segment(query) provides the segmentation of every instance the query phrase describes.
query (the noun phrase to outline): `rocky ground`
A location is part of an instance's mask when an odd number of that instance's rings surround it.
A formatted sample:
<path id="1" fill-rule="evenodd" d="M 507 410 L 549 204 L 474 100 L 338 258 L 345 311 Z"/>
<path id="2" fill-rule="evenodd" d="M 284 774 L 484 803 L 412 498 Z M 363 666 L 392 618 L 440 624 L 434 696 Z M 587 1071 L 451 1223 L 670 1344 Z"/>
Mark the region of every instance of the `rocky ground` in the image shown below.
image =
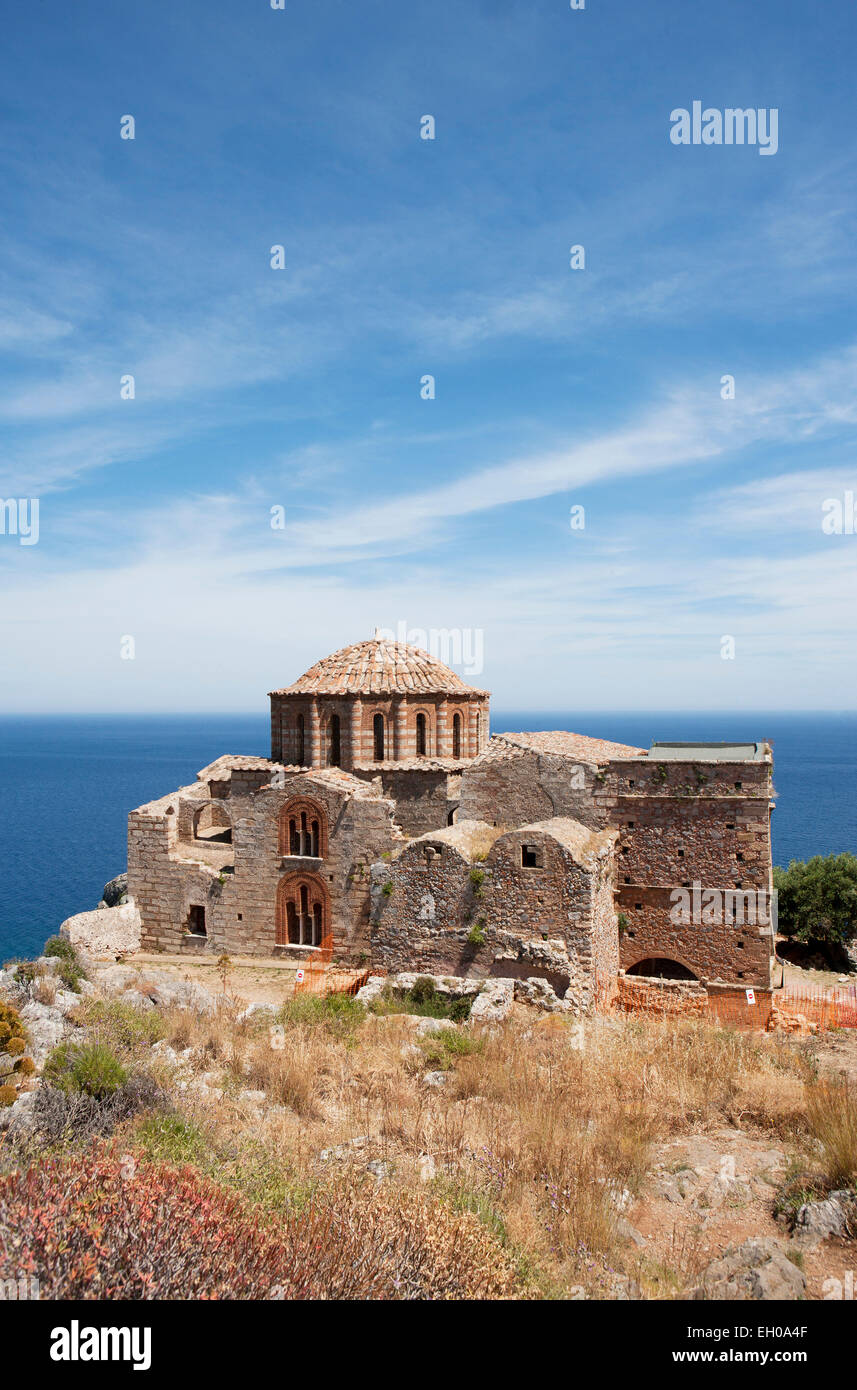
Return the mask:
<path id="1" fill-rule="evenodd" d="M 294 999 L 294 967 L 284 962 L 234 959 L 224 974 L 215 959 L 133 955 L 119 963 L 78 954 L 75 963 L 55 954 L 0 972 L 0 999 L 17 1009 L 34 1066 L 31 1076 L 0 1050 L 0 1072 L 13 1102 L 0 1108 L 0 1164 L 51 1151 L 38 1129 L 40 1072 L 56 1066 L 57 1048 L 95 1038 L 116 1049 L 125 1069 L 169 1099 L 170 1122 L 192 1131 L 194 1160 L 217 1178 L 256 1187 L 269 1163 L 287 1168 L 297 1182 L 314 1184 L 346 1172 L 402 1193 L 425 1190 L 474 1214 L 522 1264 L 520 1297 L 823 1299 L 854 1286 L 857 1199 L 853 1184 L 824 1179 L 831 1144 L 857 1147 L 857 1032 L 826 1033 L 810 1038 L 739 1037 L 702 1023 L 659 1024 L 624 1017 L 580 1021 L 541 982 L 433 980 L 433 1015 L 408 1003 L 419 996 L 418 976 L 371 980 L 341 1014 L 319 1001 Z M 130 1150 L 152 1142 L 146 1118 L 129 1110 L 117 1132 Z M 808 1097 L 821 1093 L 834 1099 L 835 1137 L 812 1114 Z"/>

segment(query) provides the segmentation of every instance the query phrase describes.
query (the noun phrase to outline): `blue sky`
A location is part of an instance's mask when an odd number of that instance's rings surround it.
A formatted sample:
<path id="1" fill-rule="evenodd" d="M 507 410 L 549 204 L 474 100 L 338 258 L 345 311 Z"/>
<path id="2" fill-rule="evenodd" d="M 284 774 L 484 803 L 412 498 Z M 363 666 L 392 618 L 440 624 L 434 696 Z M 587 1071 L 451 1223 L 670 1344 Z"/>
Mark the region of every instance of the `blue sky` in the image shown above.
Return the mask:
<path id="1" fill-rule="evenodd" d="M 0 125 L 3 196 L 0 218 L 0 498 L 39 498 L 39 543 L 0 535 L 0 707 L 8 711 L 252 710 L 321 655 L 382 627 L 481 632 L 485 667 L 476 679 L 504 709 L 722 709 L 855 708 L 855 535 L 823 532 L 824 502 L 857 490 L 855 14 L 851 0 L 812 7 L 794 0 L 723 0 L 717 7 L 596 0 L 573 12 L 565 0 L 289 1 L 183 0 L 5 6 Z M 693 104 L 778 110 L 779 148 L 672 145 L 670 112 Z M 569 268 L 570 245 L 585 246 L 585 270 Z M 120 377 L 134 374 L 136 399 L 120 400 Z M 419 139 L 423 115 L 435 116 L 436 139 Z M 135 140 L 120 140 L 120 119 L 135 116 Z M 436 377 L 436 399 L 420 399 L 423 375 Z M 271 246 L 285 246 L 285 270 L 271 269 Z M 723 375 L 735 376 L 735 400 L 720 398 Z M 571 506 L 585 507 L 585 528 L 571 530 Z M 120 656 L 124 636 L 135 638 L 134 660 Z M 271 529 L 271 507 L 283 507 L 284 527 Z"/>

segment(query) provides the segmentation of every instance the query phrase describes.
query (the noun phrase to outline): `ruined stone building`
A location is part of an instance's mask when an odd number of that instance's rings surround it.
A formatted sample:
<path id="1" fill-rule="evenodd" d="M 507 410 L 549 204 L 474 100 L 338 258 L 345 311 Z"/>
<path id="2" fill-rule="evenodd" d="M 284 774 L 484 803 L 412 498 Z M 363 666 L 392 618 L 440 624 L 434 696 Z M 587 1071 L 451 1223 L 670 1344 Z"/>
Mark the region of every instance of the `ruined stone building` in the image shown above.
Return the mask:
<path id="1" fill-rule="evenodd" d="M 291 686 L 271 692 L 271 757 L 224 755 L 198 773 L 196 781 L 130 813 L 128 849 L 129 890 L 141 915 L 143 949 L 307 958 L 319 954 L 373 969 L 545 979 L 583 1010 L 613 987 L 620 973 L 768 988 L 773 944 L 770 918 L 772 759 L 769 745 L 656 744 L 647 750 L 563 732 L 489 734 L 489 693 L 468 686 L 449 668 L 417 648 L 375 637 L 322 659 Z"/>

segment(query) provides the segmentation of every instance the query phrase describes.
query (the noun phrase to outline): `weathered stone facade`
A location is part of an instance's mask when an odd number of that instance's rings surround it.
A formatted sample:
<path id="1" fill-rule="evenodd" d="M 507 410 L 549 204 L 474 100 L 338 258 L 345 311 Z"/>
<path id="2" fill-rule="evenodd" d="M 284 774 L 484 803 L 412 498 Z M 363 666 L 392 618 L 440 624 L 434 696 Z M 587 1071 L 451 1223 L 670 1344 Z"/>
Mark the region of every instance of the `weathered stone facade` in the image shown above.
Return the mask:
<path id="1" fill-rule="evenodd" d="M 224 758 L 201 772 L 197 783 L 135 810 L 129 820 L 129 888 L 142 918 L 142 946 L 170 951 L 207 948 L 238 954 L 290 954 L 301 959 L 328 944 L 343 958 L 368 960 L 369 866 L 402 841 L 393 819 L 394 805 L 375 788 L 339 770 L 291 772 L 272 762 Z M 198 829 L 213 809 L 230 829 Z M 289 904 L 295 908 L 297 933 L 302 940 L 289 940 Z M 292 838 L 292 822 L 297 835 L 311 836 L 317 823 L 316 840 Z M 305 889 L 306 910 L 301 912 L 301 888 Z M 216 799 L 209 794 L 212 785 L 221 793 Z"/>
<path id="2" fill-rule="evenodd" d="M 617 907 L 621 917 L 621 965 L 627 971 L 657 959 L 679 965 L 697 978 L 766 986 L 770 983 L 772 862 L 771 858 L 772 756 L 766 744 L 743 747 L 655 745 L 650 752 L 560 733 L 495 736 L 485 754 L 462 777 L 459 818 L 490 819 L 499 825 L 513 823 L 518 797 L 524 814 L 569 815 L 594 828 L 615 827 L 621 836 L 617 848 Z M 679 889 L 689 895 L 689 913 L 681 914 Z M 721 900 L 706 910 L 706 894 L 721 894 Z"/>
<path id="3" fill-rule="evenodd" d="M 570 819 L 556 818 L 502 833 L 483 822 L 467 821 L 411 841 L 388 866 L 377 866 L 373 874 L 372 961 L 392 974 L 410 968 L 432 973 L 548 979 L 561 998 L 568 997 L 577 1009 L 591 1009 L 597 994 L 605 995 L 617 976 L 619 962 L 614 897 L 615 831 L 593 832 Z"/>
<path id="4" fill-rule="evenodd" d="M 271 697 L 272 757 L 222 757 L 200 772 L 195 783 L 137 809 L 129 818 L 128 890 L 139 912 L 143 947 L 306 958 L 316 952 L 389 970 L 547 980 L 574 1010 L 585 1010 L 615 990 L 619 972 L 766 988 L 770 983 L 772 759 L 768 745 L 656 745 L 646 750 L 563 732 L 488 735 L 488 693 L 470 688 L 423 651 L 375 639 L 338 652 Z"/>

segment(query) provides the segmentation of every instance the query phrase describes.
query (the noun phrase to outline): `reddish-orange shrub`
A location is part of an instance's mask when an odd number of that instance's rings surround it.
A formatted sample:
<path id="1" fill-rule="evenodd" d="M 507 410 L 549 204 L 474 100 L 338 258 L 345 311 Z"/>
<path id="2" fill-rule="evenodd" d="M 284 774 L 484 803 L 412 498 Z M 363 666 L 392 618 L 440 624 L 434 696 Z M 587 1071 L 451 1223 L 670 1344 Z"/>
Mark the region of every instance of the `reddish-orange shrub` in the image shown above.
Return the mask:
<path id="1" fill-rule="evenodd" d="M 42 1162 L 0 1180 L 0 1278 L 37 1275 L 43 1299 L 304 1299 L 496 1298 L 520 1296 L 511 1263 L 472 1217 L 456 1215 L 418 1196 L 385 1193 L 370 1183 L 331 1191 L 302 1213 L 286 1220 L 259 1213 L 235 1194 L 200 1176 L 195 1169 L 145 1164 L 132 1171 L 113 1155 L 105 1153 Z"/>

